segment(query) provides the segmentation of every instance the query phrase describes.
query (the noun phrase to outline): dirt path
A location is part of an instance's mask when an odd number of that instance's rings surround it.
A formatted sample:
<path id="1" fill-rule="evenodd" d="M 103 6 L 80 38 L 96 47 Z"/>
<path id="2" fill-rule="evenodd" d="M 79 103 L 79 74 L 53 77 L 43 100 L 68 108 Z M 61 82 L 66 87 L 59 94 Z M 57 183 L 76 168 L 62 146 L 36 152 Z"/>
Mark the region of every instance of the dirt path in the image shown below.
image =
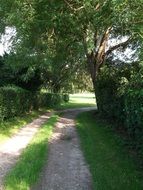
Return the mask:
<path id="1" fill-rule="evenodd" d="M 83 108 L 81 109 L 74 109 L 66 110 L 56 125 L 53 135 L 50 142 L 49 149 L 47 164 L 45 165 L 39 181 L 35 186 L 30 189 L 33 190 L 92 190 L 92 182 L 90 173 L 87 165 L 85 161 L 82 153 L 80 149 L 79 141 L 75 126 L 74 120 L 77 115 L 81 112 L 86 111 L 90 109 L 91 110 L 92 108 Z"/>
<path id="2" fill-rule="evenodd" d="M 0 190 L 3 190 L 2 183 L 4 177 L 16 162 L 18 160 L 19 156 L 24 148 L 26 147 L 31 140 L 32 138 L 38 130 L 41 125 L 45 122 L 46 122 L 49 117 L 50 117 L 51 113 L 47 113 L 47 114 L 41 116 L 37 119 L 36 119 L 31 123 L 27 125 L 24 127 L 10 139 L 0 146 Z"/>

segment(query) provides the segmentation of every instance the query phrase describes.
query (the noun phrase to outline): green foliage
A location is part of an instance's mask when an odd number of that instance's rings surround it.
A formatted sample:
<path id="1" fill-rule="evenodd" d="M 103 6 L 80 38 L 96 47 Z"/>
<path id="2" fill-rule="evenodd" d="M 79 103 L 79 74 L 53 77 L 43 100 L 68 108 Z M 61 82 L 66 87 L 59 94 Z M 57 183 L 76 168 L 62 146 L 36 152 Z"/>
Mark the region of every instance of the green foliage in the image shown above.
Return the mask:
<path id="1" fill-rule="evenodd" d="M 69 94 L 63 94 L 63 98 L 64 102 L 69 102 Z"/>
<path id="2" fill-rule="evenodd" d="M 128 81 L 127 80 L 124 76 L 124 74 L 120 72 L 120 68 L 108 67 L 104 67 L 98 77 L 96 85 L 96 99 L 98 108 L 100 113 L 107 118 L 114 119 L 119 120 L 117 121 L 123 122 L 124 120 L 124 93 L 126 85 Z"/>
<path id="3" fill-rule="evenodd" d="M 81 65 L 85 65 L 85 61 L 91 52 L 97 54 L 100 46 L 104 40 L 107 29 L 111 28 L 109 37 L 115 37 L 119 39 L 123 37 L 139 35 L 139 30 L 140 32 L 142 22 L 139 24 L 142 19 L 138 19 L 138 16 L 142 16 L 142 5 L 141 0 L 133 2 L 131 1 L 120 1 L 114 0 L 100 1 L 98 0 L 82 1 L 77 0 L 73 1 L 68 0 L 64 1 L 60 1 L 54 0 L 50 1 L 40 0 L 31 0 L 27 2 L 26 0 L 21 1 L 19 0 L 9 1 L 11 0 L 6 1 L 2 0 L 0 3 L 1 11 L 0 9 L 1 22 L 8 26 L 13 27 L 16 31 L 13 43 L 13 51 L 17 53 L 21 53 L 22 60 L 20 64 L 24 66 L 27 61 L 31 65 L 30 57 L 36 60 L 36 65 L 42 69 L 42 75 L 44 79 L 46 87 L 52 88 L 52 92 L 58 92 L 69 84 L 69 81 L 74 80 L 76 75 L 76 71 Z M 76 79 L 76 87 L 85 88 L 85 84 L 81 85 L 81 76 L 75 78 L 80 79 L 80 81 Z M 101 53 L 105 55 L 105 52 Z M 90 75 L 84 75 L 88 77 Z"/>
<path id="4" fill-rule="evenodd" d="M 1 120 L 9 118 L 16 116 L 23 114 L 21 113 L 29 112 L 32 106 L 31 99 L 32 101 L 32 94 L 29 92 L 25 90 L 18 87 L 4 87 L 0 88 L 0 118 Z"/>
<path id="5" fill-rule="evenodd" d="M 31 93 L 31 92 L 18 87 L 1 87 L 0 90 L 0 120 L 2 120 L 10 118 L 16 116 L 18 116 L 24 113 L 31 111 L 32 109 L 36 109 L 48 107 L 53 107 L 58 105 L 65 101 L 66 103 L 67 101 L 67 96 L 65 100 L 65 95 L 60 94 L 44 93 Z"/>
<path id="6" fill-rule="evenodd" d="M 63 101 L 64 103 L 64 99 L 62 94 L 50 93 L 37 93 L 36 96 L 36 100 L 35 98 L 36 102 L 35 101 L 36 105 L 37 106 L 40 108 L 41 107 L 54 107 L 60 105 Z"/>
<path id="7" fill-rule="evenodd" d="M 125 111 L 126 115 L 125 126 L 127 131 L 131 138 L 131 143 L 133 147 L 139 151 L 140 155 L 141 156 L 143 157 L 143 117 L 143 89 L 142 70 L 139 70 L 141 71 L 132 76 L 130 83 L 128 86 L 126 93 L 125 100 Z"/>
<path id="8" fill-rule="evenodd" d="M 12 70 L 10 66 L 6 64 L 6 62 L 8 55 L 6 54 L 2 55 L 4 56 L 0 56 L 0 74 L 1 72 L 0 79 L 0 87 L 3 86 L 4 86 L 11 83 L 12 85 L 13 81 L 13 77 L 14 75 Z"/>
<path id="9" fill-rule="evenodd" d="M 112 119 L 116 119 L 114 120 L 120 124 L 121 124 L 122 128 L 126 133 L 129 138 L 129 140 L 128 144 L 135 149 L 136 149 L 139 154 L 139 156 L 143 156 L 143 101 L 143 72 L 142 68 L 136 70 L 136 67 L 134 70 L 131 68 L 128 74 L 128 80 L 124 77 L 124 73 L 126 77 L 127 75 L 126 70 L 125 72 L 120 68 L 116 69 L 104 68 L 101 73 L 100 77 L 98 77 L 96 89 L 96 93 L 97 103 L 99 111 L 102 115 L 103 116 L 111 120 Z"/>
<path id="10" fill-rule="evenodd" d="M 43 83 L 41 76 L 41 71 L 39 67 L 38 69 L 35 65 L 36 62 L 34 57 L 28 58 L 30 57 L 26 56 L 20 57 L 20 55 L 12 54 L 5 54 L 2 56 L 0 56 L 0 70 L 1 74 L 0 79 L 0 86 L 15 85 L 27 90 L 32 91 L 38 91 Z"/>
<path id="11" fill-rule="evenodd" d="M 139 90 L 134 90 L 128 89 L 127 93 L 126 94 L 125 101 L 125 105 L 126 121 L 126 125 L 128 132 L 131 136 L 132 137 L 136 140 L 138 140 L 142 141 L 143 139 L 143 106 L 143 89 Z"/>

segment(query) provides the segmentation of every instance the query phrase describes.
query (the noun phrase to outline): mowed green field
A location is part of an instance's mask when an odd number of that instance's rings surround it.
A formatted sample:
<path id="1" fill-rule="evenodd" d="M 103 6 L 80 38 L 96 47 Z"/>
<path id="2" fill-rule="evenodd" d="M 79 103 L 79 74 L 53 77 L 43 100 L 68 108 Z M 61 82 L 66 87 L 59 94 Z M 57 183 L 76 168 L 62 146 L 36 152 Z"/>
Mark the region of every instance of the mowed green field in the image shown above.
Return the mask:
<path id="1" fill-rule="evenodd" d="M 95 103 L 95 95 L 92 93 L 83 93 L 79 94 L 70 94 L 70 103 L 74 103 L 81 104 L 79 103 L 84 104 L 89 104 L 94 105 Z"/>
<path id="2" fill-rule="evenodd" d="M 64 109 L 75 108 L 90 107 L 94 107 L 96 106 L 95 95 L 92 93 L 80 93 L 76 94 L 70 94 L 70 99 L 68 103 L 65 103 L 57 107 L 57 109 Z"/>

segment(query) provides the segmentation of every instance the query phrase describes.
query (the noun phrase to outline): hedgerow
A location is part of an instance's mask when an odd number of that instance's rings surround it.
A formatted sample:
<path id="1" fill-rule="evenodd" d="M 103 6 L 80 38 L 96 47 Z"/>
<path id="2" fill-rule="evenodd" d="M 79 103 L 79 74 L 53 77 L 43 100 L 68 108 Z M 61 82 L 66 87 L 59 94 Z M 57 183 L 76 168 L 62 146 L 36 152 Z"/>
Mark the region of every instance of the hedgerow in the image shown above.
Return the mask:
<path id="1" fill-rule="evenodd" d="M 122 73 L 120 68 L 110 68 L 105 67 L 101 72 L 97 80 L 96 87 L 96 99 L 99 113 L 105 118 L 111 121 L 111 120 L 114 121 L 119 124 L 114 126 L 119 126 L 123 128 L 130 140 L 129 145 L 133 147 L 143 156 L 143 79 L 142 70 L 139 71 L 141 72 L 130 73 L 130 77 L 125 77 L 127 76 L 122 69 Z"/>
<path id="2" fill-rule="evenodd" d="M 32 94 L 29 92 L 21 88 L 17 87 L 4 87 L 0 88 L 0 118 L 1 120 L 9 118 L 20 115 L 21 114 L 25 112 L 29 112 L 32 107 Z"/>
<path id="3" fill-rule="evenodd" d="M 58 105 L 62 103 L 63 102 L 68 102 L 69 100 L 69 96 L 67 93 L 65 96 L 65 94 L 48 93 L 36 93 L 34 99 L 33 98 L 34 102 L 33 105 L 35 105 L 33 106 L 37 108 L 44 107 L 53 107 Z M 66 99 L 65 97 L 66 96 Z"/>
<path id="4" fill-rule="evenodd" d="M 137 75 L 133 75 L 126 91 L 125 101 L 125 105 L 124 107 L 126 115 L 125 126 L 127 130 L 128 133 L 133 141 L 133 147 L 134 145 L 137 150 L 140 150 L 140 153 L 143 157 L 143 83 L 142 70 L 139 70 L 141 71 L 135 74 Z"/>
<path id="5" fill-rule="evenodd" d="M 23 89 L 19 87 L 13 86 L 9 86 L 5 87 L 1 87 L 0 90 L 0 119 L 1 121 L 5 119 L 11 118 L 15 116 L 18 116 L 22 114 L 30 111 L 34 109 L 37 109 L 47 107 L 53 107 L 65 101 L 66 102 L 67 100 L 68 99 L 65 100 L 65 95 L 59 94 L 45 93 L 41 93 L 39 92 L 33 93 L 29 91 Z M 66 99 L 68 96 L 67 94 L 67 96 Z"/>
<path id="6" fill-rule="evenodd" d="M 124 77 L 120 77 L 122 76 L 118 69 L 105 67 L 100 74 L 97 79 L 96 86 L 96 98 L 98 109 L 101 115 L 109 119 L 115 119 L 123 122 L 125 116 L 124 115 L 124 97 L 125 89 L 127 81 Z"/>

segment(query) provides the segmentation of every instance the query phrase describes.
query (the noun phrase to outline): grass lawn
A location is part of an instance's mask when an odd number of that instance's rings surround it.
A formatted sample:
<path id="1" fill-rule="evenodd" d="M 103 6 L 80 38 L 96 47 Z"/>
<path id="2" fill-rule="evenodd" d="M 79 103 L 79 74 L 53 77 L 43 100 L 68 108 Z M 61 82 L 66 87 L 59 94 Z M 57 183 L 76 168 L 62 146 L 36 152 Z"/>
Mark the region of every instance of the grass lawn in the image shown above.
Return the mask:
<path id="1" fill-rule="evenodd" d="M 96 106 L 95 99 L 95 95 L 92 93 L 81 93 L 79 94 L 70 94 L 70 99 L 68 103 L 65 103 L 57 107 L 58 110 L 65 109 L 73 108 L 88 107 L 92 107 Z"/>
<path id="2" fill-rule="evenodd" d="M 133 159 L 129 154 L 121 142 L 119 138 L 112 129 L 105 125 L 102 121 L 98 119 L 98 117 L 91 112 L 86 112 L 79 115 L 77 119 L 77 130 L 79 134 L 81 142 L 81 146 L 83 150 L 86 159 L 90 167 L 91 172 L 93 177 L 94 189 L 97 190 L 143 190 L 143 177 L 137 168 Z"/>
<path id="3" fill-rule="evenodd" d="M 44 110 L 38 111 L 31 111 L 33 112 L 26 114 L 21 115 L 23 116 L 16 117 L 9 119 L 8 120 L 1 123 L 0 124 L 0 143 L 1 143 L 8 139 L 9 138 L 20 129 L 20 128 L 29 123 L 33 121 L 32 120 L 38 117 L 40 113 L 41 114 L 43 113 L 47 110 L 42 109 Z"/>
<path id="4" fill-rule="evenodd" d="M 54 115 L 49 119 L 47 123 L 43 125 L 43 126 L 36 135 L 28 146 L 23 152 L 17 164 L 16 165 L 5 178 L 5 190 L 28 190 L 37 180 L 41 171 L 41 169 L 44 165 L 47 157 L 48 140 L 50 137 L 51 136 L 53 127 L 57 120 L 58 116 Z"/>

